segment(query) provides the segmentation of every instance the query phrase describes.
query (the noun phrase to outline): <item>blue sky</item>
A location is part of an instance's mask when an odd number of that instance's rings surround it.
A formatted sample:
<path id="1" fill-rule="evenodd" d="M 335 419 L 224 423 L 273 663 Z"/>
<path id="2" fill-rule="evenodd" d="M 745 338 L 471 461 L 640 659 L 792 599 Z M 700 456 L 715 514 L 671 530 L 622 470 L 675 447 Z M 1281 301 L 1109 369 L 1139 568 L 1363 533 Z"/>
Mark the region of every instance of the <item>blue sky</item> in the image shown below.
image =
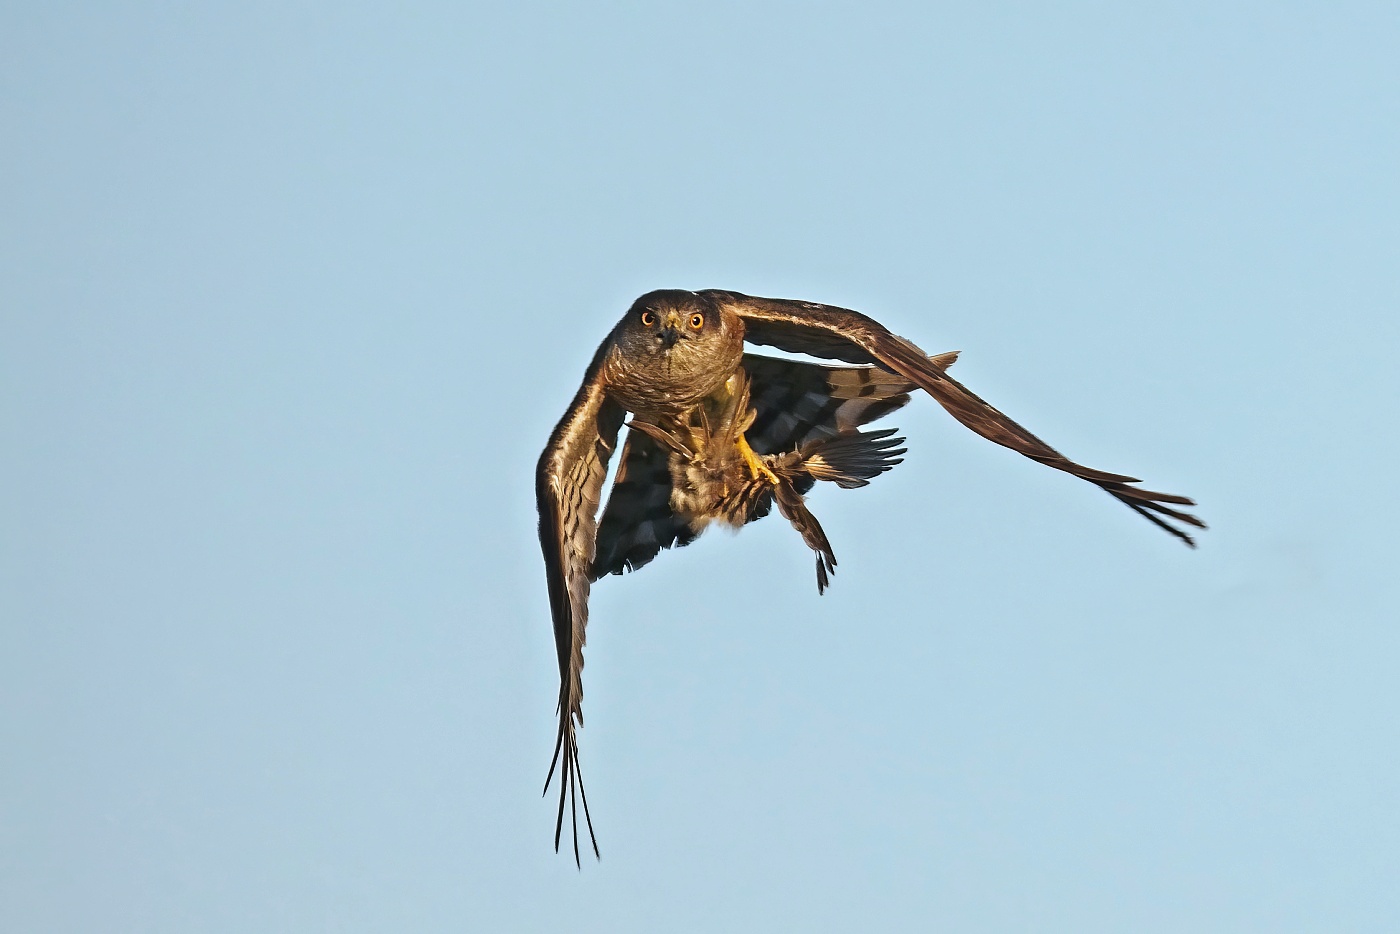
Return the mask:
<path id="1" fill-rule="evenodd" d="M 1400 262 L 1400 19 L 1389 4 L 966 4 L 256 5 L 45 5 L 0 14 L 0 614 L 0 928 L 38 931 L 1393 930 L 1400 921 L 1396 485 Z M 556 674 L 530 473 L 597 343 L 636 295 L 656 287 L 721 288 L 858 307 L 931 351 L 961 350 L 960 379 L 1074 459 L 1196 497 L 1211 529 L 1192 553 L 1092 488 L 982 441 L 921 397 L 891 420 L 910 438 L 906 463 L 862 491 L 819 490 L 810 499 L 841 560 L 831 591 L 817 598 L 807 549 L 779 519 L 703 540 L 594 591 L 581 752 L 603 859 L 582 868 L 551 851 L 553 804 L 538 797 L 553 741 Z"/>

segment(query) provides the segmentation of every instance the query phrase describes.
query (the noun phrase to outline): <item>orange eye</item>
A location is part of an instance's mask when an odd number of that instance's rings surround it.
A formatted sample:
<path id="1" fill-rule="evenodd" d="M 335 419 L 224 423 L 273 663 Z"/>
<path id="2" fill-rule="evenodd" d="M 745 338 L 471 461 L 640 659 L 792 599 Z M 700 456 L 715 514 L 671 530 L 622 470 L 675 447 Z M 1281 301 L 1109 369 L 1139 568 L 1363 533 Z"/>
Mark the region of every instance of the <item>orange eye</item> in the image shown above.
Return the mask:
<path id="1" fill-rule="evenodd" d="M 656 320 L 655 314 L 649 310 L 641 312 L 640 320 L 643 325 L 647 327 L 650 327 L 655 324 Z"/>
<path id="2" fill-rule="evenodd" d="M 694 329 L 699 329 L 703 326 L 704 320 L 703 315 L 698 313 L 692 315 L 689 320 L 690 326 Z"/>

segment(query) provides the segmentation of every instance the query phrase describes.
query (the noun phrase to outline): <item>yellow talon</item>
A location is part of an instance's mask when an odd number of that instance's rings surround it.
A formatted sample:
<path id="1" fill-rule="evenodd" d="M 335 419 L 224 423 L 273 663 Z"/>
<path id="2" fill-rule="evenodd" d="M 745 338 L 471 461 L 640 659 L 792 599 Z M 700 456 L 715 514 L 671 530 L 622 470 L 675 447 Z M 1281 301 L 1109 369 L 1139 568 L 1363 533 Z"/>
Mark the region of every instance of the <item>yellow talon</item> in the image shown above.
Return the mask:
<path id="1" fill-rule="evenodd" d="M 763 463 L 759 455 L 754 452 L 748 443 L 744 435 L 740 434 L 738 438 L 738 445 L 739 451 L 749 468 L 755 480 L 764 475 L 773 485 L 778 485 L 780 481 L 776 474 Z"/>

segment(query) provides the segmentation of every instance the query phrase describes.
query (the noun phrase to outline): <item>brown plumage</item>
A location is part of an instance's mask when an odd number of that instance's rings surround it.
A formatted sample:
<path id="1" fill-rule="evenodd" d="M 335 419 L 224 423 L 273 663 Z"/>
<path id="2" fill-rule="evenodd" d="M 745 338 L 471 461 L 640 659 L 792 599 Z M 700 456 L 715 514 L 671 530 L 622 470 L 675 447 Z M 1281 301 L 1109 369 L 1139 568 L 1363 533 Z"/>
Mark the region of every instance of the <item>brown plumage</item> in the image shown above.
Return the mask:
<path id="1" fill-rule="evenodd" d="M 767 514 L 774 505 L 815 553 L 818 590 L 823 592 L 837 563 L 829 541 L 803 497 L 819 479 L 857 488 L 901 461 L 895 430 L 863 431 L 860 427 L 905 405 L 916 388 L 926 391 L 960 422 L 990 440 L 1096 485 L 1190 546 L 1195 542 L 1183 527 L 1206 528 L 1198 518 L 1174 507 L 1195 505 L 1184 497 L 1142 490 L 1132 477 L 1095 470 L 1070 461 L 947 375 L 957 353 L 932 357 L 859 312 L 837 307 L 718 291 L 662 290 L 641 296 L 600 346 L 569 409 L 552 434 L 535 474 L 540 528 L 560 672 L 559 728 L 545 791 L 563 760 L 554 847 L 559 848 L 566 805 L 571 805 L 574 855 L 579 861 L 577 804 L 581 802 L 595 856 L 599 853 L 579 770 L 576 731 L 582 724 L 581 675 L 590 583 L 603 575 L 643 567 L 664 548 L 685 546 L 714 521 L 738 528 Z M 829 366 L 744 354 L 745 341 L 854 365 Z M 599 521 L 598 507 L 609 460 L 624 422 L 630 426 L 608 504 Z"/>
<path id="2" fill-rule="evenodd" d="M 757 412 L 750 404 L 750 379 L 742 368 L 720 390 L 691 411 L 683 424 L 672 419 L 670 429 L 638 418 L 627 424 L 660 444 L 667 452 L 668 478 L 652 477 L 653 489 L 669 489 L 665 502 L 670 520 L 684 522 L 688 535 L 682 545 L 692 540 L 713 520 L 737 529 L 767 514 L 774 503 L 817 555 L 816 569 L 819 594 L 824 592 L 837 561 L 819 522 L 805 506 L 803 495 L 819 478 L 852 489 L 901 462 L 903 439 L 892 437 L 894 429 L 866 433 L 855 429 L 871 413 L 888 411 L 886 407 L 862 406 L 842 432 L 834 430 L 815 412 L 812 421 L 801 421 L 801 438 L 816 436 L 782 453 L 757 455 L 772 476 L 755 473 L 740 451 L 740 438 L 751 431 Z M 602 566 L 595 554 L 594 578 L 608 571 L 621 574 L 622 567 Z M 600 528 L 599 541 L 618 549 L 610 529 Z M 610 515 L 625 515 L 626 500 L 621 501 L 615 514 L 612 498 L 603 521 Z M 831 412 L 831 421 L 842 410 L 839 404 Z M 900 395 L 896 406 L 907 400 L 907 395 Z"/>

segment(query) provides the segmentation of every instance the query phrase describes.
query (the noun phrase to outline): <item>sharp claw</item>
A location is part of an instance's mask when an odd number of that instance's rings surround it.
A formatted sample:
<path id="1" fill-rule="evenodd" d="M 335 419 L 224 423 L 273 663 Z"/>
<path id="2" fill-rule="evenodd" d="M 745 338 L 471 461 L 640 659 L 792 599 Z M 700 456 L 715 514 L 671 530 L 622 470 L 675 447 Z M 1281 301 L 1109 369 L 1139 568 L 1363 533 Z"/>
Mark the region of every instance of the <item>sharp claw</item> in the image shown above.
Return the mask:
<path id="1" fill-rule="evenodd" d="M 741 434 L 738 441 L 739 450 L 749 468 L 754 479 L 766 477 L 769 482 L 776 486 L 781 482 L 778 476 L 762 461 L 761 457 L 752 450 L 747 441 L 745 436 Z"/>

